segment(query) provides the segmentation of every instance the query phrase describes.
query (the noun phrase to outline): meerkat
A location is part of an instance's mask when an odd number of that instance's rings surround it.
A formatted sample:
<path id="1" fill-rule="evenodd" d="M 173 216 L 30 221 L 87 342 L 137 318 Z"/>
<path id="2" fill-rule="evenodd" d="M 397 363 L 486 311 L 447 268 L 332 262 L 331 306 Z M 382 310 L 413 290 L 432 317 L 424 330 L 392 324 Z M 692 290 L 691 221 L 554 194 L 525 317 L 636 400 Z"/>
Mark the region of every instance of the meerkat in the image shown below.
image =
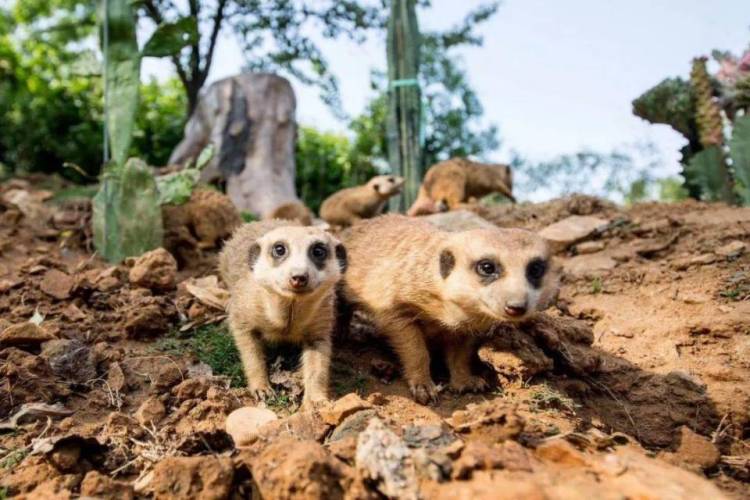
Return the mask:
<path id="1" fill-rule="evenodd" d="M 435 164 L 429 168 L 420 187 L 417 198 L 408 211 L 408 215 L 414 216 L 455 209 L 459 204 L 496 192 L 501 193 L 515 203 L 512 191 L 512 171 L 508 165 L 498 164 L 483 164 L 460 158 L 455 158 Z"/>
<path id="2" fill-rule="evenodd" d="M 472 374 L 470 366 L 480 338 L 499 322 L 522 320 L 547 307 L 556 299 L 558 285 L 557 270 L 552 263 L 550 250 L 545 240 L 526 230 L 492 228 L 453 232 L 442 231 L 425 221 L 400 215 L 386 215 L 353 226 L 344 240 L 347 249 L 348 265 L 340 287 L 343 323 L 338 326 L 346 329 L 347 315 L 359 307 L 371 317 L 378 333 L 386 338 L 400 359 L 406 380 L 415 399 L 422 404 L 436 400 L 437 392 L 430 374 L 430 357 L 428 346 L 442 345 L 450 375 L 450 388 L 457 392 L 484 390 L 488 384 L 480 377 Z"/>
<path id="3" fill-rule="evenodd" d="M 309 226 L 313 225 L 313 214 L 307 206 L 299 202 L 292 202 L 288 203 L 285 203 L 278 206 L 263 219 L 268 220 L 276 219 L 294 221 L 304 226 Z"/>
<path id="4" fill-rule="evenodd" d="M 219 258 L 219 267 L 222 278 L 229 287 L 228 324 L 240 354 L 249 389 L 259 400 L 273 393 L 268 377 L 264 351 L 265 343 L 294 343 L 302 346 L 301 366 L 304 383 L 303 407 L 327 400 L 327 394 L 331 349 L 331 338 L 335 315 L 335 286 L 339 281 L 346 263 L 346 253 L 341 243 L 321 228 L 301 226 L 287 221 L 272 220 L 255 222 L 241 226 L 226 244 Z"/>
<path id="5" fill-rule="evenodd" d="M 341 190 L 328 197 L 322 204 L 320 210 L 320 217 L 330 224 L 336 226 L 348 226 L 360 220 L 374 217 L 381 214 L 388 199 L 400 193 L 404 183 L 404 177 L 389 175 L 382 175 L 371 178 L 366 184 Z"/>

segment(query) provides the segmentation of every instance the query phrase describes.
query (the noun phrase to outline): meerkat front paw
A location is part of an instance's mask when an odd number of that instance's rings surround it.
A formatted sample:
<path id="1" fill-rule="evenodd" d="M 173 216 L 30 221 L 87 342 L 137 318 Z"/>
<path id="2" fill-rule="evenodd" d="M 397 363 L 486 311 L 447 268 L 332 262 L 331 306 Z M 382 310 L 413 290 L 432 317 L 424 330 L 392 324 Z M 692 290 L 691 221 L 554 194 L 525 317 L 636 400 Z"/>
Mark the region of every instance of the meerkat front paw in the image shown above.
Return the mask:
<path id="1" fill-rule="evenodd" d="M 418 403 L 423 405 L 434 404 L 437 402 L 438 394 L 437 386 L 431 381 L 423 382 L 409 383 L 409 387 L 413 397 Z"/>
<path id="2" fill-rule="evenodd" d="M 490 385 L 481 377 L 472 375 L 460 378 L 452 378 L 449 386 L 450 390 L 457 393 L 474 392 L 482 392 L 488 389 Z"/>
<path id="3" fill-rule="evenodd" d="M 253 397 L 259 401 L 263 401 L 268 398 L 272 397 L 275 393 L 275 392 L 269 383 L 267 381 L 260 383 L 252 383 L 248 386 Z"/>

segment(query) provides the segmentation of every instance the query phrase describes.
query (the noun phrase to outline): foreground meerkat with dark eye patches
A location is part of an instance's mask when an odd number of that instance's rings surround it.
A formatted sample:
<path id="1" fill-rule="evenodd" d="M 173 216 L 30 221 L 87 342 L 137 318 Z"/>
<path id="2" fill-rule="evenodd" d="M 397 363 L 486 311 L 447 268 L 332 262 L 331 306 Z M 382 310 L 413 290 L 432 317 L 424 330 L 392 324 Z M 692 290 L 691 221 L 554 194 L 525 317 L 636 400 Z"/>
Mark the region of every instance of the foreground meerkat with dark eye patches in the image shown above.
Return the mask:
<path id="1" fill-rule="evenodd" d="M 389 198 L 399 194 L 404 184 L 404 177 L 390 175 L 382 175 L 371 178 L 366 184 L 341 190 L 328 197 L 322 204 L 320 210 L 320 217 L 331 225 L 340 226 L 348 226 L 360 220 L 374 217 L 381 214 Z"/>
<path id="2" fill-rule="evenodd" d="M 450 374 L 450 388 L 458 392 L 486 389 L 486 381 L 470 372 L 471 360 L 476 351 L 478 336 L 486 333 L 497 322 L 522 320 L 551 304 L 557 296 L 558 280 L 546 241 L 532 232 L 518 229 L 481 229 L 451 233 L 438 230 L 427 222 L 399 215 L 387 215 L 353 226 L 344 242 L 347 248 L 348 264 L 341 288 L 342 297 L 348 305 L 361 308 L 370 314 L 379 333 L 387 339 L 400 358 L 409 387 L 416 400 L 423 404 L 436 399 L 437 393 L 430 374 L 429 342 L 442 344 Z"/>
<path id="3" fill-rule="evenodd" d="M 242 225 L 226 244 L 219 258 L 220 272 L 230 291 L 228 324 L 238 349 L 249 388 L 256 397 L 264 398 L 272 394 L 264 353 L 264 344 L 281 342 L 302 345 L 302 370 L 304 382 L 303 406 L 326 400 L 328 384 L 331 350 L 331 335 L 334 322 L 335 286 L 339 281 L 346 263 L 346 253 L 340 242 L 322 229 L 302 226 L 287 221 L 273 220 Z"/>

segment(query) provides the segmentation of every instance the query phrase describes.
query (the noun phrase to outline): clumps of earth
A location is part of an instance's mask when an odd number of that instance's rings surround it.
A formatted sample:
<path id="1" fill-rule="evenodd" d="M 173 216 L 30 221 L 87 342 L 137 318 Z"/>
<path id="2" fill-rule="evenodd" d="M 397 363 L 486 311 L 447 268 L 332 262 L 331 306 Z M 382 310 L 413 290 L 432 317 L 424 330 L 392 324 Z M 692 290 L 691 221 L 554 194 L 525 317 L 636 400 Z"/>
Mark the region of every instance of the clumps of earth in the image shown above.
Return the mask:
<path id="1" fill-rule="evenodd" d="M 540 204 L 472 206 L 426 219 L 449 230 L 489 225 L 525 227 L 542 233 L 555 247 L 565 274 L 557 307 L 521 325 L 498 325 L 479 350 L 474 366 L 494 387 L 487 393 L 457 396 L 443 389 L 437 406 L 420 406 L 410 398 L 395 357 L 375 334 L 365 315 L 357 314 L 350 335 L 336 340 L 330 403 L 307 412 L 299 411 L 301 384 L 296 372 L 299 353 L 288 349 L 268 352 L 275 397 L 257 402 L 245 388 L 239 361 L 223 322 L 227 291 L 216 275 L 215 258 L 222 241 L 241 220 L 220 192 L 198 191 L 186 205 L 165 208 L 166 246 L 112 267 L 94 255 L 89 242 L 90 201 L 68 196 L 47 178 L 15 179 L 0 185 L 0 498 L 350 498 L 748 498 L 750 483 L 750 209 L 692 202 L 618 207 L 595 198 L 575 196 Z M 432 375 L 444 385 L 445 367 L 435 364 Z"/>

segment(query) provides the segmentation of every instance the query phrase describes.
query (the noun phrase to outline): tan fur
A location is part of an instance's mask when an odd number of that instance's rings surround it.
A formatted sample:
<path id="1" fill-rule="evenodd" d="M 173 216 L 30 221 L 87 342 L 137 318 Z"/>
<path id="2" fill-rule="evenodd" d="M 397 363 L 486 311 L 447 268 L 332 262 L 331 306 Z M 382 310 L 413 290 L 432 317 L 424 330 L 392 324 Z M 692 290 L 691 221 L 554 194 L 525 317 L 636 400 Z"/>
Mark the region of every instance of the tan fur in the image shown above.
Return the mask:
<path id="1" fill-rule="evenodd" d="M 404 178 L 396 176 L 384 175 L 371 178 L 366 184 L 341 190 L 328 197 L 322 204 L 320 210 L 321 217 L 330 224 L 337 226 L 348 226 L 359 220 L 374 217 L 381 214 L 389 198 L 399 194 L 404 183 Z"/>
<path id="2" fill-rule="evenodd" d="M 308 207 L 301 203 L 297 202 L 292 202 L 280 205 L 267 215 L 263 220 L 270 220 L 274 219 L 294 221 L 304 226 L 311 226 L 313 222 L 313 214 Z"/>
<path id="3" fill-rule="evenodd" d="M 271 220 L 242 225 L 227 243 L 220 256 L 219 265 L 222 277 L 229 287 L 231 295 L 228 307 L 229 317 L 228 323 L 239 351 L 249 388 L 259 399 L 272 393 L 263 351 L 265 343 L 285 342 L 302 345 L 302 369 L 305 389 L 303 406 L 326 400 L 331 352 L 331 334 L 334 321 L 335 287 L 341 276 L 343 255 L 341 243 L 320 228 L 304 227 L 287 221 Z M 321 268 L 313 263 L 308 254 L 310 245 L 321 243 L 328 249 L 328 256 Z M 309 276 L 309 290 L 304 293 L 296 292 L 290 288 L 290 277 L 304 272 Z M 288 247 L 286 260 L 278 261 L 272 257 L 270 248 L 283 241 Z M 250 255 L 257 255 L 255 261 Z"/>
<path id="4" fill-rule="evenodd" d="M 550 253 L 545 240 L 528 231 L 508 229 L 483 229 L 451 233 L 440 231 L 427 222 L 399 215 L 385 215 L 352 227 L 344 241 L 348 255 L 348 266 L 343 281 L 342 294 L 345 301 L 368 312 L 373 319 L 377 329 L 389 342 L 400 357 L 409 386 L 417 401 L 424 403 L 436 397 L 436 390 L 430 375 L 428 344 L 435 342 L 443 345 L 451 378 L 450 387 L 457 391 L 484 389 L 486 385 L 483 379 L 471 374 L 470 361 L 475 351 L 475 334 L 485 334 L 496 322 L 520 320 L 548 306 L 556 296 L 557 274 L 550 262 Z M 548 269 L 538 288 L 532 287 L 526 277 L 526 266 L 531 259 L 540 259 L 548 263 Z M 476 270 L 477 261 L 492 259 L 502 265 L 502 272 L 491 282 L 482 282 Z M 522 303 L 527 305 L 527 313 L 516 317 L 508 316 L 505 308 Z M 441 272 L 441 255 L 453 257 L 453 266 L 445 277 Z"/>
<path id="5" fill-rule="evenodd" d="M 512 192 L 512 172 L 508 165 L 496 164 L 484 164 L 461 158 L 454 158 L 436 164 L 430 167 L 425 176 L 416 200 L 407 212 L 412 216 L 433 213 L 447 209 L 452 210 L 462 203 L 467 202 L 473 198 L 480 198 L 492 193 L 498 192 L 515 201 Z"/>

